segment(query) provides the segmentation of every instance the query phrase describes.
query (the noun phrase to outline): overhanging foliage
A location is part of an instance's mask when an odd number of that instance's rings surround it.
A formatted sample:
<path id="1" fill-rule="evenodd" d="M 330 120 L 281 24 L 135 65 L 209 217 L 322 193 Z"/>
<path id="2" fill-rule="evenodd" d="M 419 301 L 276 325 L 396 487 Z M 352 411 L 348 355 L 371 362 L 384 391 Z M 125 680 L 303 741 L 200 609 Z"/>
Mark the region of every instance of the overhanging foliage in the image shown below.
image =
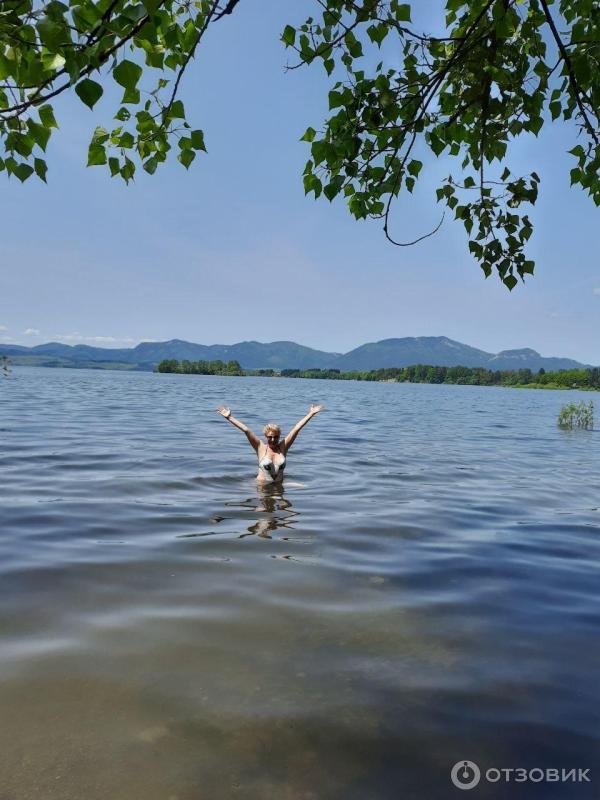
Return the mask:
<path id="1" fill-rule="evenodd" d="M 404 247 L 430 235 L 439 227 L 406 243 L 395 240 L 391 233 L 390 210 L 401 191 L 412 193 L 423 167 L 423 152 L 456 158 L 456 168 L 437 189 L 437 197 L 465 227 L 471 252 L 487 276 L 495 271 L 510 290 L 535 267 L 525 250 L 533 229 L 527 213 L 538 197 L 538 173 L 514 176 L 506 162 L 510 141 L 526 133 L 537 135 L 546 122 L 560 120 L 574 122 L 571 178 L 600 205 L 600 5 L 591 0 L 447 0 L 444 35 L 417 32 L 411 25 L 411 5 L 397 0 L 314 0 L 317 14 L 298 27 L 287 25 L 281 37 L 286 47 L 297 51 L 296 67 L 320 62 L 335 83 L 329 93 L 330 115 L 321 130 L 309 126 L 303 137 L 312 150 L 304 174 L 305 191 L 331 200 L 342 194 L 356 219 L 380 218 L 387 239 Z M 5 0 L 0 6 L 0 137 L 4 146 L 0 168 L 24 182 L 33 174 L 46 181 L 47 164 L 43 153 L 57 125 L 52 100 L 71 89 L 92 110 L 111 81 L 124 89 L 112 129 L 95 128 L 88 152 L 88 166 L 107 165 L 112 175 L 131 181 L 139 164 L 152 175 L 176 143 L 178 160 L 187 168 L 205 146 L 203 131 L 189 126 L 179 92 L 181 79 L 210 25 L 233 12 L 240 0 L 79 0 L 39 2 L 32 0 Z M 393 66 L 372 56 L 378 49 L 395 54 Z"/>

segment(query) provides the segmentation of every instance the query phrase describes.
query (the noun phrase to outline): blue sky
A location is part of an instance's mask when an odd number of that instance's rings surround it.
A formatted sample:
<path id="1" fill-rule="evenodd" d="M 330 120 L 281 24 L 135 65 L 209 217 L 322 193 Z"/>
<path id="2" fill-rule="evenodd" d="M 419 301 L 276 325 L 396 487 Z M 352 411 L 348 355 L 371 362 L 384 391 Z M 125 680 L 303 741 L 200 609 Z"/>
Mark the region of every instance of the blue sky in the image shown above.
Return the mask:
<path id="1" fill-rule="evenodd" d="M 242 0 L 234 14 L 214 25 L 185 77 L 182 94 L 192 126 L 204 128 L 207 148 L 187 173 L 175 160 L 151 177 L 142 173 L 130 187 L 111 179 L 103 167 L 85 168 L 87 145 L 95 124 L 109 124 L 116 105 L 103 99 L 92 113 L 76 99 L 67 98 L 56 106 L 60 127 L 49 149 L 49 183 L 8 181 L 2 174 L 4 199 L 0 243 L 0 341 L 33 345 L 50 340 L 121 347 L 144 341 L 182 338 L 203 344 L 287 340 L 326 350 L 344 352 L 365 342 L 400 336 L 444 335 L 490 351 L 529 346 L 546 355 L 566 356 L 600 364 L 600 265 L 598 261 L 598 210 L 581 191 L 569 189 L 570 157 L 563 153 L 575 144 L 573 132 L 558 124 L 508 150 L 513 172 L 537 170 L 541 177 L 541 197 L 532 215 L 535 226 L 530 252 L 537 262 L 536 275 L 510 293 L 493 277 L 487 280 L 468 253 L 463 229 L 448 218 L 438 234 L 413 248 L 397 248 L 386 242 L 377 222 L 354 222 L 341 201 L 305 199 L 300 175 L 309 152 L 299 138 L 309 124 L 318 129 L 326 111 L 329 80 L 319 66 L 285 73 L 288 56 L 278 38 L 286 22 L 299 22 L 314 9 L 313 0 L 261 0 L 260 5 Z M 434 193 L 437 178 L 450 170 L 449 162 L 432 160 L 424 166 L 420 191 L 398 202 L 392 228 L 396 237 L 411 237 L 429 230 L 440 219 Z M 433 0 L 423 11 L 439 10 Z"/>

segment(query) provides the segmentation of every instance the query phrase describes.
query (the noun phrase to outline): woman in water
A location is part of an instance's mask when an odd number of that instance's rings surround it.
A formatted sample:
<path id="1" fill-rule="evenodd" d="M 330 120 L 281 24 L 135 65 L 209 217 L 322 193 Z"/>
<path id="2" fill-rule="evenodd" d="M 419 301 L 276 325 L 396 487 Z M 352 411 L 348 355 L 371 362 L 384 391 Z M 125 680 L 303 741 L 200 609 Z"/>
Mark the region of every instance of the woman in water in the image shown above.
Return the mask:
<path id="1" fill-rule="evenodd" d="M 267 424 L 263 430 L 267 443 L 262 442 L 246 425 L 233 417 L 229 408 L 221 407 L 216 409 L 220 414 L 237 428 L 243 431 L 258 457 L 258 470 L 257 481 L 262 482 L 279 482 L 283 480 L 287 452 L 292 445 L 301 429 L 317 414 L 325 408 L 321 405 L 311 405 L 309 412 L 295 425 L 282 442 L 280 441 L 281 431 L 278 425 L 271 423 Z"/>

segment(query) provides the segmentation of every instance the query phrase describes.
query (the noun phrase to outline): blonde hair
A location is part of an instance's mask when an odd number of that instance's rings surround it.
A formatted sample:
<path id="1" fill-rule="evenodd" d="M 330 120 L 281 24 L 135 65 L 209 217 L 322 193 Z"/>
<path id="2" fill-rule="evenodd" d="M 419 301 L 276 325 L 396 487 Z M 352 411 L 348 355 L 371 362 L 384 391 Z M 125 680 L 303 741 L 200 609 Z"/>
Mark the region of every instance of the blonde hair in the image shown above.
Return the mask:
<path id="1" fill-rule="evenodd" d="M 276 433 L 279 437 L 281 434 L 281 430 L 279 426 L 273 423 L 269 423 L 263 428 L 263 433 L 265 436 L 270 432 Z"/>

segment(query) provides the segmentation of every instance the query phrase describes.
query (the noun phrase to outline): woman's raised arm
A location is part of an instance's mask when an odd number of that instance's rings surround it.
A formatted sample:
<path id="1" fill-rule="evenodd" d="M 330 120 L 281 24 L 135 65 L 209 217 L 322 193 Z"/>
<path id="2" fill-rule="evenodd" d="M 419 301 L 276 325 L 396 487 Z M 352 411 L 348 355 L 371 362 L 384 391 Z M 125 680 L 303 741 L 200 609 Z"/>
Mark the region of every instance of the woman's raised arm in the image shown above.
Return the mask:
<path id="1" fill-rule="evenodd" d="M 260 440 L 245 424 L 233 417 L 229 408 L 221 406 L 216 409 L 219 413 L 233 425 L 240 430 L 244 432 L 249 442 L 255 451 L 257 451 L 260 444 Z"/>
<path id="2" fill-rule="evenodd" d="M 310 409 L 307 415 L 300 420 L 292 429 L 285 438 L 284 443 L 284 447 L 286 451 L 291 447 L 301 429 L 318 413 L 324 410 L 324 406 L 320 405 L 311 405 Z"/>

